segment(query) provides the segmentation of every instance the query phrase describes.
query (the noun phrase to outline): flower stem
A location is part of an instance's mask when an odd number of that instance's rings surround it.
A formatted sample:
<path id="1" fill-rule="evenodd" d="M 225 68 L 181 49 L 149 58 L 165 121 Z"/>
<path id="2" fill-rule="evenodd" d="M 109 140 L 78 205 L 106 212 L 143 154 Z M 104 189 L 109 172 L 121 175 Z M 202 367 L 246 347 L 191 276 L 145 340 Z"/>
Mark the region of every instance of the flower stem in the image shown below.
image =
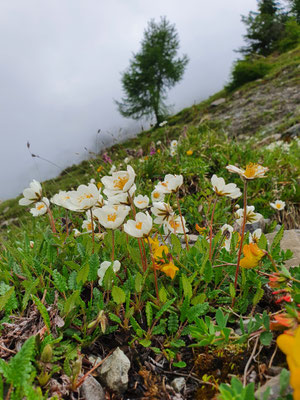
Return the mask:
<path id="1" fill-rule="evenodd" d="M 47 209 L 48 217 L 49 215 L 50 225 L 53 233 L 56 233 L 56 231 L 53 215 L 49 207 L 46 204 Z"/>
<path id="2" fill-rule="evenodd" d="M 241 234 L 241 238 L 236 268 L 234 286 L 236 290 L 238 277 L 240 262 L 241 254 L 243 246 L 243 243 L 245 228 L 247 217 L 247 181 L 248 180 L 244 179 L 244 206 L 243 220 Z M 232 307 L 234 306 L 235 298 L 235 296 L 232 301 Z"/>
<path id="3" fill-rule="evenodd" d="M 112 228 L 112 253 L 111 257 L 112 261 L 114 261 L 115 245 L 115 238 L 114 231 Z"/>
<path id="4" fill-rule="evenodd" d="M 93 215 L 91 207 L 90 209 L 91 224 L 92 232 L 92 241 L 93 245 L 92 250 L 92 254 L 94 254 L 94 241 L 95 243 L 94 236 L 94 226 Z"/>
<path id="5" fill-rule="evenodd" d="M 183 228 L 184 236 L 186 244 L 186 248 L 189 252 L 189 246 L 186 233 L 183 220 L 180 204 L 179 198 L 179 194 L 177 190 L 176 196 L 177 200 L 178 209 L 180 216 L 182 227 Z"/>
<path id="6" fill-rule="evenodd" d="M 210 240 L 209 255 L 209 259 L 211 262 L 212 258 L 212 233 L 213 221 L 215 209 L 217 201 L 217 196 L 214 201 L 212 213 L 211 217 L 210 226 Z"/>
<path id="7" fill-rule="evenodd" d="M 154 259 L 151 244 L 148 236 L 147 239 L 151 256 L 152 263 L 153 267 L 155 282 L 155 286 L 156 294 L 158 302 L 159 302 L 159 295 L 157 279 L 156 268 L 155 260 Z"/>

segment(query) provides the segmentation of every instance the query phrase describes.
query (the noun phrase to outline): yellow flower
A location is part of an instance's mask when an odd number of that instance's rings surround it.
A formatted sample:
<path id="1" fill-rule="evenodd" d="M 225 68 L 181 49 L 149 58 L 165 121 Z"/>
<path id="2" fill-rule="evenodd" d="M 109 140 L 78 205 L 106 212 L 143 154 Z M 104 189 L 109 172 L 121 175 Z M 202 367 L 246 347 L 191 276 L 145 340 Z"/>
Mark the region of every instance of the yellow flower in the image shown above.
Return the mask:
<path id="1" fill-rule="evenodd" d="M 161 150 L 159 149 L 157 149 L 157 153 L 161 153 Z"/>
<path id="2" fill-rule="evenodd" d="M 193 154 L 193 151 L 191 150 L 189 150 L 185 153 L 189 156 Z"/>
<path id="3" fill-rule="evenodd" d="M 154 252 L 154 257 L 156 261 L 159 261 L 164 258 L 163 253 L 166 255 L 169 253 L 168 247 L 164 245 L 160 245 L 162 246 L 157 247 Z"/>
<path id="4" fill-rule="evenodd" d="M 98 189 L 102 188 L 103 184 L 101 182 L 97 182 L 97 187 Z"/>
<path id="5" fill-rule="evenodd" d="M 154 255 L 157 249 L 160 245 L 158 238 L 151 239 L 153 238 L 149 237 L 149 241 L 151 245 L 152 253 L 153 251 Z M 147 239 L 145 239 L 146 244 L 147 243 Z"/>
<path id="6" fill-rule="evenodd" d="M 294 400 L 300 400 L 300 378 L 299 380 L 300 374 L 300 329 L 299 325 L 295 332 L 295 335 L 293 336 L 289 334 L 284 334 L 280 335 L 277 339 L 277 344 L 282 351 L 286 354 L 287 360 L 291 375 L 290 380 L 291 385 L 294 390 L 293 395 Z"/>
<path id="7" fill-rule="evenodd" d="M 245 257 L 240 261 L 240 266 L 246 268 L 252 268 L 256 267 L 261 259 L 265 254 L 264 251 L 259 248 L 256 243 L 251 243 L 243 246 L 243 253 Z"/>
<path id="8" fill-rule="evenodd" d="M 173 262 L 169 262 L 168 264 L 164 264 L 161 269 L 162 273 L 163 272 L 172 279 L 174 279 L 176 272 L 180 269 L 176 267 Z"/>
<path id="9" fill-rule="evenodd" d="M 200 235 L 205 236 L 207 228 L 205 227 L 200 227 L 196 222 L 195 228 Z"/>
<path id="10" fill-rule="evenodd" d="M 102 171 L 103 167 L 104 166 L 99 166 L 97 170 L 98 174 L 99 173 Z"/>

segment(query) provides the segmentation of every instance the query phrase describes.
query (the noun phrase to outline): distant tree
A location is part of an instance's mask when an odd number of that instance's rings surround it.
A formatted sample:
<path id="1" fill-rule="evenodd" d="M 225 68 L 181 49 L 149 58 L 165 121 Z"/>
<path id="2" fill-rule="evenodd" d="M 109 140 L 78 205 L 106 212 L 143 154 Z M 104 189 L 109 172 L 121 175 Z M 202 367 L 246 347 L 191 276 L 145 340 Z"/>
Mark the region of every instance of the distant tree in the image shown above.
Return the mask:
<path id="1" fill-rule="evenodd" d="M 290 7 L 290 11 L 293 17 L 294 16 L 299 25 L 300 23 L 300 0 L 289 0 Z"/>
<path id="2" fill-rule="evenodd" d="M 129 67 L 122 75 L 122 85 L 125 96 L 120 102 L 116 102 L 119 110 L 123 116 L 138 119 L 144 116 L 150 116 L 155 115 L 157 125 L 162 121 L 167 111 L 167 107 L 165 103 L 167 90 L 171 88 L 182 79 L 183 74 L 189 58 L 185 55 L 180 58 L 176 58 L 179 47 L 179 41 L 175 26 L 170 24 L 165 17 L 161 17 L 160 22 L 156 23 L 152 19 L 148 24 L 148 28 L 144 31 L 144 35 L 141 45 L 141 49 L 138 53 L 134 54 Z"/>
<path id="3" fill-rule="evenodd" d="M 274 0 L 258 0 L 258 12 L 251 11 L 247 16 L 242 16 L 242 20 L 247 27 L 247 32 L 244 36 L 247 46 L 242 47 L 238 51 L 247 55 L 255 53 L 266 56 L 272 52 L 276 46 L 276 44 L 282 37 L 284 33 L 286 17 L 286 14 L 281 12 L 278 2 Z"/>

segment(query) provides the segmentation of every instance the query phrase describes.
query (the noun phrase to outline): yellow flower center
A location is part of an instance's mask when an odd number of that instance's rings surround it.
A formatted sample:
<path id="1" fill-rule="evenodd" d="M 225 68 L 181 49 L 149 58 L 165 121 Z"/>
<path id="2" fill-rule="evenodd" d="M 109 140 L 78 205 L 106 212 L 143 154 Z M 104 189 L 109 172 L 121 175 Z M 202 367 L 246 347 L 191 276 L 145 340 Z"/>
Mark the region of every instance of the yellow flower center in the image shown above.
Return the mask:
<path id="1" fill-rule="evenodd" d="M 280 209 L 281 208 L 281 204 L 278 203 L 275 205 L 277 209 Z"/>
<path id="2" fill-rule="evenodd" d="M 154 198 L 159 198 L 160 196 L 161 195 L 157 192 L 154 192 L 153 195 Z"/>
<path id="3" fill-rule="evenodd" d="M 38 211 L 44 208 L 46 206 L 44 204 L 40 204 L 40 205 L 36 207 Z"/>
<path id="4" fill-rule="evenodd" d="M 258 166 L 258 164 L 250 163 L 246 166 L 246 169 L 244 173 L 244 175 L 248 178 L 252 178 L 256 175 Z"/>
<path id="5" fill-rule="evenodd" d="M 90 221 L 87 225 L 87 230 L 92 230 L 92 224 Z"/>
<path id="6" fill-rule="evenodd" d="M 143 200 L 141 200 L 136 202 L 139 204 L 143 204 L 145 201 Z"/>
<path id="7" fill-rule="evenodd" d="M 108 221 L 115 222 L 117 215 L 116 213 L 112 214 L 108 214 L 107 219 Z"/>
<path id="8" fill-rule="evenodd" d="M 169 223 L 172 228 L 176 231 L 180 226 L 180 223 L 172 219 Z"/>
<path id="9" fill-rule="evenodd" d="M 135 226 L 137 229 L 141 230 L 142 228 L 142 222 L 138 222 Z"/>
<path id="10" fill-rule="evenodd" d="M 129 176 L 128 175 L 123 177 L 119 176 L 116 180 L 113 181 L 114 185 L 114 189 L 115 188 L 122 190 L 123 190 L 123 189 L 125 185 L 128 181 L 129 180 Z"/>

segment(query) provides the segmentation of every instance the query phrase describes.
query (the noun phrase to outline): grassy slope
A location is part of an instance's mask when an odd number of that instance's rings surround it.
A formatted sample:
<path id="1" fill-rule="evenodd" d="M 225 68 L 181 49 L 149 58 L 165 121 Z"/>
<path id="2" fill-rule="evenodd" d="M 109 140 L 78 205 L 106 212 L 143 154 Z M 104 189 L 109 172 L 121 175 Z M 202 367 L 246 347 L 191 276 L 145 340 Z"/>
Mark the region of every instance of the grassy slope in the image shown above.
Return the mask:
<path id="1" fill-rule="evenodd" d="M 175 115 L 169 118 L 167 127 L 142 132 L 135 138 L 114 146 L 108 150 L 114 164 L 121 167 L 122 160 L 127 156 L 126 150 L 133 150 L 142 149 L 144 155 L 148 154 L 151 143 L 155 143 L 160 139 L 163 143 L 162 148 L 163 158 L 157 155 L 154 163 L 150 159 L 140 168 L 140 164 L 132 161 L 153 181 L 163 176 L 163 166 L 165 159 L 164 146 L 168 146 L 170 140 L 179 138 L 183 131 L 188 132 L 188 140 L 181 141 L 184 145 L 182 150 L 193 148 L 194 152 L 193 156 L 180 159 L 180 164 L 185 163 L 183 168 L 176 172 L 192 171 L 194 165 L 199 167 L 199 159 L 207 149 L 197 149 L 199 138 L 202 134 L 202 140 L 209 132 L 211 146 L 217 146 L 224 142 L 224 133 L 231 121 L 224 122 L 220 116 L 225 115 L 227 111 L 235 101 L 237 91 L 229 94 L 222 90 L 199 104 L 184 109 Z M 238 97 L 251 100 L 252 93 L 270 84 L 284 84 L 295 85 L 299 84 L 299 73 L 300 47 L 290 51 L 279 56 L 273 55 L 266 59 L 272 66 L 271 72 L 262 80 L 251 82 L 238 89 Z M 67 190 L 82 183 L 86 183 L 93 177 L 97 179 L 109 171 L 110 166 L 103 163 L 100 155 L 95 158 L 67 168 L 56 178 L 44 182 L 43 185 L 46 192 L 49 197 L 59 190 Z M 14 224 L 19 225 L 20 220 L 27 220 L 28 214 L 24 215 L 24 209 L 17 204 L 20 197 L 8 200 L 0 204 L 0 224 L 6 228 L 5 220 L 9 225 Z M 285 121 L 277 127 L 276 132 L 281 132 L 300 121 L 299 110 L 296 103 L 294 110 L 286 116 Z M 270 123 L 263 114 L 257 117 L 257 123 L 252 132 L 248 131 L 254 137 L 261 137 L 260 132 L 264 131 Z M 215 100 L 226 96 L 226 104 L 213 108 L 209 105 Z M 210 166 L 210 172 L 218 172 L 220 166 L 216 160 L 215 167 Z M 175 163 L 171 163 L 164 172 L 174 172 Z M 298 201 L 298 194 L 288 192 L 292 196 L 291 200 Z M 96 171 L 101 164 L 104 168 L 99 177 Z M 297 158 L 294 172 L 291 176 L 297 177 Z M 281 100 L 272 98 L 274 104 Z M 236 160 L 240 163 L 244 160 Z M 157 168 L 159 162 L 161 168 Z M 24 182 L 24 188 L 28 184 Z"/>

